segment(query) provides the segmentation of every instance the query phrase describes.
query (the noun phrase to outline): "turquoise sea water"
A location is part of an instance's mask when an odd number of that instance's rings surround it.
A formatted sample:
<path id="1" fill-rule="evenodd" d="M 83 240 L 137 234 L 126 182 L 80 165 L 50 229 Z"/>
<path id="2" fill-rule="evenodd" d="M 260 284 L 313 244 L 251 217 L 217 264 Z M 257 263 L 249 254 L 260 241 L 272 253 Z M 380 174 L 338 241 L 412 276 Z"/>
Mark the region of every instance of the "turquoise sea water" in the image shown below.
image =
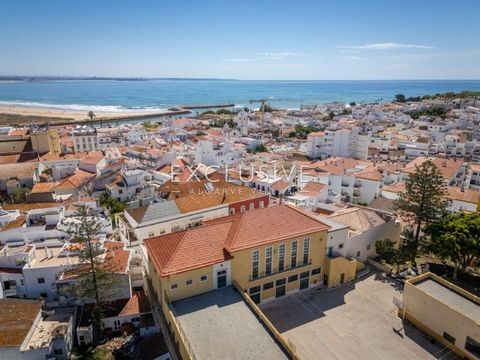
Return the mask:
<path id="1" fill-rule="evenodd" d="M 13 82 L 0 82 L 0 103 L 12 103 L 51 106 L 84 110 L 126 110 L 151 108 L 162 109 L 181 104 L 207 104 L 230 103 L 247 106 L 250 99 L 267 98 L 273 107 L 297 108 L 302 104 L 328 103 L 333 101 L 348 102 L 372 102 L 383 97 L 385 102 L 392 100 L 397 93 L 402 93 L 409 97 L 448 91 L 480 90 L 480 80 L 466 81 L 444 80 L 428 81 L 423 80 L 413 81 L 251 81 L 229 80 L 166 80 L 80 80 Z"/>

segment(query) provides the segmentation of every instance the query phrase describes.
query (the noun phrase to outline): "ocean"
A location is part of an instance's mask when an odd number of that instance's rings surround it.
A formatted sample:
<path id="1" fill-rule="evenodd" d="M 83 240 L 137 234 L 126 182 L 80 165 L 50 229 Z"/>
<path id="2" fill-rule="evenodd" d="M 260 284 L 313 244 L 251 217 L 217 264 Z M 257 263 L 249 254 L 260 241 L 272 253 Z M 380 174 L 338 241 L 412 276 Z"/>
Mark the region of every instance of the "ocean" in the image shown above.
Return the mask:
<path id="1" fill-rule="evenodd" d="M 450 91 L 480 90 L 480 80 L 464 81 L 451 80 L 373 81 L 266 81 L 162 79 L 158 80 L 81 80 L 0 82 L 0 103 L 54 107 L 79 110 L 110 111 L 161 110 L 177 105 L 197 105 L 233 103 L 237 105 L 258 108 L 258 104 L 250 105 L 248 100 L 266 98 L 273 108 L 299 108 L 301 104 L 321 104 L 335 101 L 344 102 L 372 102 L 382 98 L 386 102 L 392 100 L 397 93 L 402 93 L 407 96 L 418 96 Z"/>

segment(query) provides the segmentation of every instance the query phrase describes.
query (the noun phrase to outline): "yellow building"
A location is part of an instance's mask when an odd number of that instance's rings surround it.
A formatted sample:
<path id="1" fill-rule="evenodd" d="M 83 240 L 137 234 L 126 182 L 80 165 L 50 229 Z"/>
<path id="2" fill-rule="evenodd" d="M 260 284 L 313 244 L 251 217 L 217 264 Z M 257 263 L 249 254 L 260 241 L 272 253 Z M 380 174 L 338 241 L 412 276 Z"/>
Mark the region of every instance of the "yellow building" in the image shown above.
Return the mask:
<path id="1" fill-rule="evenodd" d="M 146 239 L 142 247 L 146 262 L 146 274 L 155 296 L 160 304 L 168 324 L 178 344 L 180 353 L 184 358 L 191 358 L 192 353 L 184 334 L 173 313 L 171 302 L 183 299 L 232 285 L 248 294 L 253 301 L 257 303 L 280 297 L 327 282 L 327 286 L 334 286 L 354 278 L 359 262 L 338 257 L 327 259 L 326 252 L 328 226 L 312 215 L 294 207 L 283 204 L 276 206 L 244 212 L 204 222 L 201 226 L 181 231 Z"/>
<path id="2" fill-rule="evenodd" d="M 426 273 L 405 282 L 403 302 L 399 304 L 399 313 L 422 330 L 430 335 L 463 358 L 470 359 L 480 359 L 480 298 L 431 273 Z"/>
<path id="3" fill-rule="evenodd" d="M 49 130 L 33 132 L 30 136 L 33 150 L 41 154 L 45 153 L 58 154 L 62 153 L 59 135 L 57 131 L 50 128 Z"/>

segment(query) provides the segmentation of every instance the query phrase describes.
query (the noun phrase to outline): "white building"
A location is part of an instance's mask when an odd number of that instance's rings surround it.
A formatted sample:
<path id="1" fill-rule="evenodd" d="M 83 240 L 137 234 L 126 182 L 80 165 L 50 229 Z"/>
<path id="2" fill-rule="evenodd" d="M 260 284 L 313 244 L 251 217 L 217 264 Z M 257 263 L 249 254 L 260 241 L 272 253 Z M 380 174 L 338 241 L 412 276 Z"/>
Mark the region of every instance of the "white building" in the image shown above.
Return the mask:
<path id="1" fill-rule="evenodd" d="M 195 164 L 204 164 L 208 166 L 222 166 L 229 165 L 238 161 L 242 158 L 242 154 L 246 151 L 243 147 L 237 148 L 234 147 L 232 142 L 227 140 L 223 142 L 217 141 L 202 140 L 197 143 L 195 154 Z"/>
<path id="2" fill-rule="evenodd" d="M 310 158 L 325 158 L 333 156 L 348 157 L 365 160 L 368 156 L 368 147 L 371 138 L 371 134 L 363 131 L 361 127 L 354 127 L 351 129 L 328 129 L 322 132 L 316 132 L 308 134 L 307 142 L 306 155 Z"/>
<path id="3" fill-rule="evenodd" d="M 390 239 L 396 243 L 399 241 L 401 231 L 400 224 L 393 215 L 387 213 L 364 208 L 354 207 L 340 210 L 333 214 L 327 217 L 321 217 L 321 221 L 332 227 L 328 232 L 327 243 L 327 256 L 331 257 L 338 256 L 342 256 L 346 258 L 354 258 L 363 262 L 368 258 L 376 257 L 375 244 L 377 240 Z"/>

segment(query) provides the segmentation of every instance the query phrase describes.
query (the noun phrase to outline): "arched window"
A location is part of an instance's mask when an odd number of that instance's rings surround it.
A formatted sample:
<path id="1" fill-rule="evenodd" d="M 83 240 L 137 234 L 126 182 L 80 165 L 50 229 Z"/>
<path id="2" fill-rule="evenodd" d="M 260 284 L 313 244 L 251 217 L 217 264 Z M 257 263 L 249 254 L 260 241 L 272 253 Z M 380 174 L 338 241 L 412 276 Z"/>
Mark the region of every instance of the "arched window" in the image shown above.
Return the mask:
<path id="1" fill-rule="evenodd" d="M 249 210 L 254 210 L 255 208 L 255 204 L 254 203 L 250 203 L 249 206 Z"/>
<path id="2" fill-rule="evenodd" d="M 245 212 L 245 205 L 242 205 L 240 209 L 241 214 L 242 213 Z"/>

